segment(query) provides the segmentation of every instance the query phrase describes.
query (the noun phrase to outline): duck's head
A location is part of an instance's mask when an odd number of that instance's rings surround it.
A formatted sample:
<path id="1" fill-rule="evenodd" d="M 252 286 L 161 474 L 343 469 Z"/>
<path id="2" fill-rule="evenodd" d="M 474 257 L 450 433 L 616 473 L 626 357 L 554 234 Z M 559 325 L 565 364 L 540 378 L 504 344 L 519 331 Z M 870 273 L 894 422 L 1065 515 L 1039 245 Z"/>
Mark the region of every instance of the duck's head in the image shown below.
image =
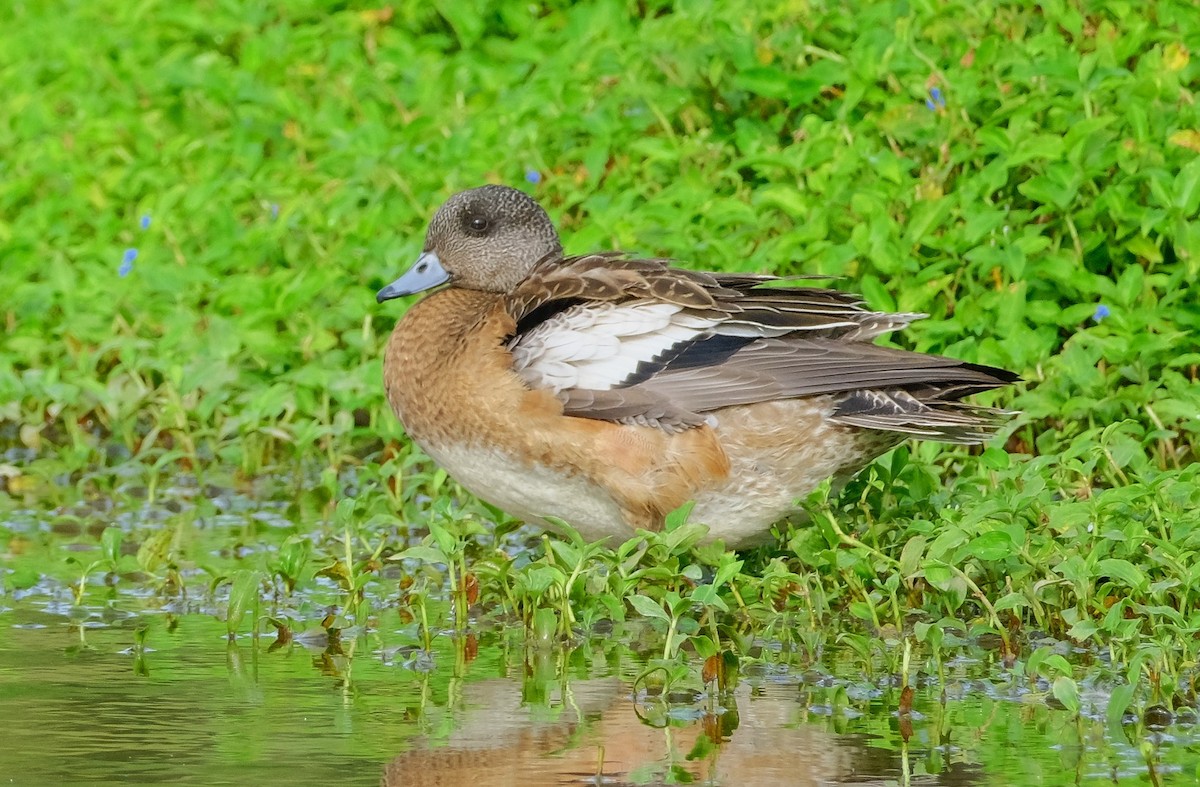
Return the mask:
<path id="1" fill-rule="evenodd" d="M 515 189 L 499 185 L 487 185 L 455 194 L 437 210 L 428 228 L 423 251 L 409 270 L 376 294 L 379 302 L 423 291 L 444 283 L 457 287 L 494 292 L 509 292 L 524 280 L 536 263 L 548 255 L 562 253 L 556 229 L 545 211 L 529 196 Z"/>

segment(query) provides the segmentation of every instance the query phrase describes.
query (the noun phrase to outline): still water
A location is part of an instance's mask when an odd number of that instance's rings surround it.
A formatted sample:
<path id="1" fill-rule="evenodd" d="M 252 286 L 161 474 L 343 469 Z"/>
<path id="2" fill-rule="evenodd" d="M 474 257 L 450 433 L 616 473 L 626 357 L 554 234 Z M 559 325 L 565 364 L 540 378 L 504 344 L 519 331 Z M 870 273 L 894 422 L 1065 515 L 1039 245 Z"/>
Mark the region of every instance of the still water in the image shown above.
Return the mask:
<path id="1" fill-rule="evenodd" d="M 459 646 L 450 634 L 436 637 L 432 654 L 390 643 L 407 641 L 402 628 L 347 632 L 339 643 L 319 634 L 302 634 L 271 651 L 269 638 L 226 640 L 224 623 L 202 608 L 147 613 L 132 599 L 83 608 L 34 596 L 0 598 L 0 783 L 35 785 L 130 783 L 158 784 L 613 785 L 638 784 L 825 785 L 1195 784 L 1200 736 L 1194 724 L 1135 736 L 1096 717 L 1074 720 L 1026 680 L 1012 680 L 982 652 L 949 665 L 944 686 L 919 685 L 911 719 L 897 717 L 898 689 L 889 675 L 848 674 L 835 651 L 805 670 L 749 665 L 735 691 L 717 700 L 696 689 L 659 697 L 634 686 L 642 665 L 628 647 L 603 636 L 571 650 L 527 650 L 513 633 L 495 629 Z"/>
<path id="2" fill-rule="evenodd" d="M 163 784 L 206 785 L 658 785 L 935 785 L 1198 784 L 1200 773 L 1200 727 L 1191 708 L 1159 727 L 1106 721 L 1108 687 L 1081 682 L 1079 718 L 1056 705 L 1045 682 L 1001 666 L 995 652 L 967 640 L 950 647 L 940 673 L 916 667 L 912 713 L 901 716 L 897 660 L 885 641 L 868 639 L 870 655 L 835 631 L 815 632 L 803 653 L 782 642 L 754 641 L 733 689 L 714 697 L 694 674 L 665 692 L 640 679 L 663 640 L 638 619 L 582 635 L 572 647 L 531 645 L 521 625 L 487 615 L 473 621 L 466 636 L 436 631 L 427 650 L 416 623 L 397 608 L 397 574 L 365 588 L 368 611 L 361 622 L 338 616 L 346 594 L 333 578 L 312 575 L 292 593 L 280 591 L 238 625 L 225 622 L 232 604 L 229 577 L 247 563 L 274 563 L 294 538 L 306 533 L 327 544 L 338 535 L 319 531 L 319 518 L 285 516 L 291 487 L 269 497 L 179 483 L 151 503 L 143 491 L 120 506 L 103 497 L 54 508 L 12 508 L 0 522 L 0 785 Z M 140 570 L 146 547 L 165 537 L 184 555 L 170 590 Z M 122 529 L 118 574 L 85 568 L 100 556 L 105 532 Z M 301 622 L 283 643 L 243 633 L 230 643 L 227 631 L 271 630 L 268 618 Z M 1052 643 L 1070 658 L 1102 660 L 1103 653 L 1072 653 L 1071 643 Z"/>

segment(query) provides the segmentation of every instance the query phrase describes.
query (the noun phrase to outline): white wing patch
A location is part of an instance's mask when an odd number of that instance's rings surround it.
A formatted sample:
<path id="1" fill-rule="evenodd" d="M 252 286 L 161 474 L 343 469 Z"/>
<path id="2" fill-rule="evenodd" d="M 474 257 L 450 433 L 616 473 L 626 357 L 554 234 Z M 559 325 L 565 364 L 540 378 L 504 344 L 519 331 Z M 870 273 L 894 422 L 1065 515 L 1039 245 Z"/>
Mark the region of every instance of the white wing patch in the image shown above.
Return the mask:
<path id="1" fill-rule="evenodd" d="M 640 363 L 652 360 L 676 345 L 708 336 L 720 320 L 686 314 L 679 305 L 646 300 L 614 304 L 609 303 L 578 305 L 565 310 L 520 336 L 510 345 L 516 373 L 531 387 L 549 389 L 556 393 L 569 389 L 608 390 L 619 386 L 636 372 Z"/>

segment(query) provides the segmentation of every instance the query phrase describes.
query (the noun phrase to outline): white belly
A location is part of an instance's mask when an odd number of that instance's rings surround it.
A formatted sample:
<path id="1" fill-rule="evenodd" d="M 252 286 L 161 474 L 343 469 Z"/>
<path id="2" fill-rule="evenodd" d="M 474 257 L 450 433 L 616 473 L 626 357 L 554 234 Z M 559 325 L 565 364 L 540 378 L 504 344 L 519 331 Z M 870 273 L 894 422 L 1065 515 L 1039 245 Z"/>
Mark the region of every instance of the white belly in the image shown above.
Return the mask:
<path id="1" fill-rule="evenodd" d="M 431 449 L 423 446 L 424 450 L 455 479 L 473 494 L 519 519 L 543 526 L 554 527 L 545 517 L 561 519 L 573 526 L 589 541 L 610 537 L 610 547 L 634 535 L 632 529 L 624 522 L 619 507 L 605 491 L 579 474 L 570 474 L 538 464 L 524 463 L 502 452 L 480 448 L 460 447 Z"/>

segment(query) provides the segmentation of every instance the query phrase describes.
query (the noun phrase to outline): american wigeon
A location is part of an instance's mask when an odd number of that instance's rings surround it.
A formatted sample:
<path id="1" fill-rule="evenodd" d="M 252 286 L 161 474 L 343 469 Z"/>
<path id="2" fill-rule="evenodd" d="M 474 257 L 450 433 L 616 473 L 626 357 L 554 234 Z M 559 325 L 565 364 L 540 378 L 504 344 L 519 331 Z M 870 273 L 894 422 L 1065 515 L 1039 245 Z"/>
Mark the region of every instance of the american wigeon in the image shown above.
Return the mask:
<path id="1" fill-rule="evenodd" d="M 730 547 L 744 547 L 769 537 L 770 526 L 795 511 L 796 502 L 828 477 L 846 478 L 909 436 L 963 444 L 985 442 L 1003 419 L 1000 412 L 959 402 L 962 397 L 1011 383 L 1017 376 L 1001 369 L 873 345 L 871 340 L 924 315 L 870 312 L 857 296 L 831 290 L 779 284 L 775 276 L 696 272 L 671 266 L 670 262 L 611 253 L 565 257 L 553 222 L 535 201 L 516 189 L 491 185 L 456 194 L 435 213 L 421 254 L 409 271 L 377 294 L 380 302 L 442 286 L 409 309 L 390 336 L 383 365 L 389 403 L 414 441 L 472 493 L 523 520 L 545 525 L 547 516 L 565 520 L 590 539 L 625 540 L 638 528 L 659 529 L 666 514 L 693 499 L 692 517 Z"/>

